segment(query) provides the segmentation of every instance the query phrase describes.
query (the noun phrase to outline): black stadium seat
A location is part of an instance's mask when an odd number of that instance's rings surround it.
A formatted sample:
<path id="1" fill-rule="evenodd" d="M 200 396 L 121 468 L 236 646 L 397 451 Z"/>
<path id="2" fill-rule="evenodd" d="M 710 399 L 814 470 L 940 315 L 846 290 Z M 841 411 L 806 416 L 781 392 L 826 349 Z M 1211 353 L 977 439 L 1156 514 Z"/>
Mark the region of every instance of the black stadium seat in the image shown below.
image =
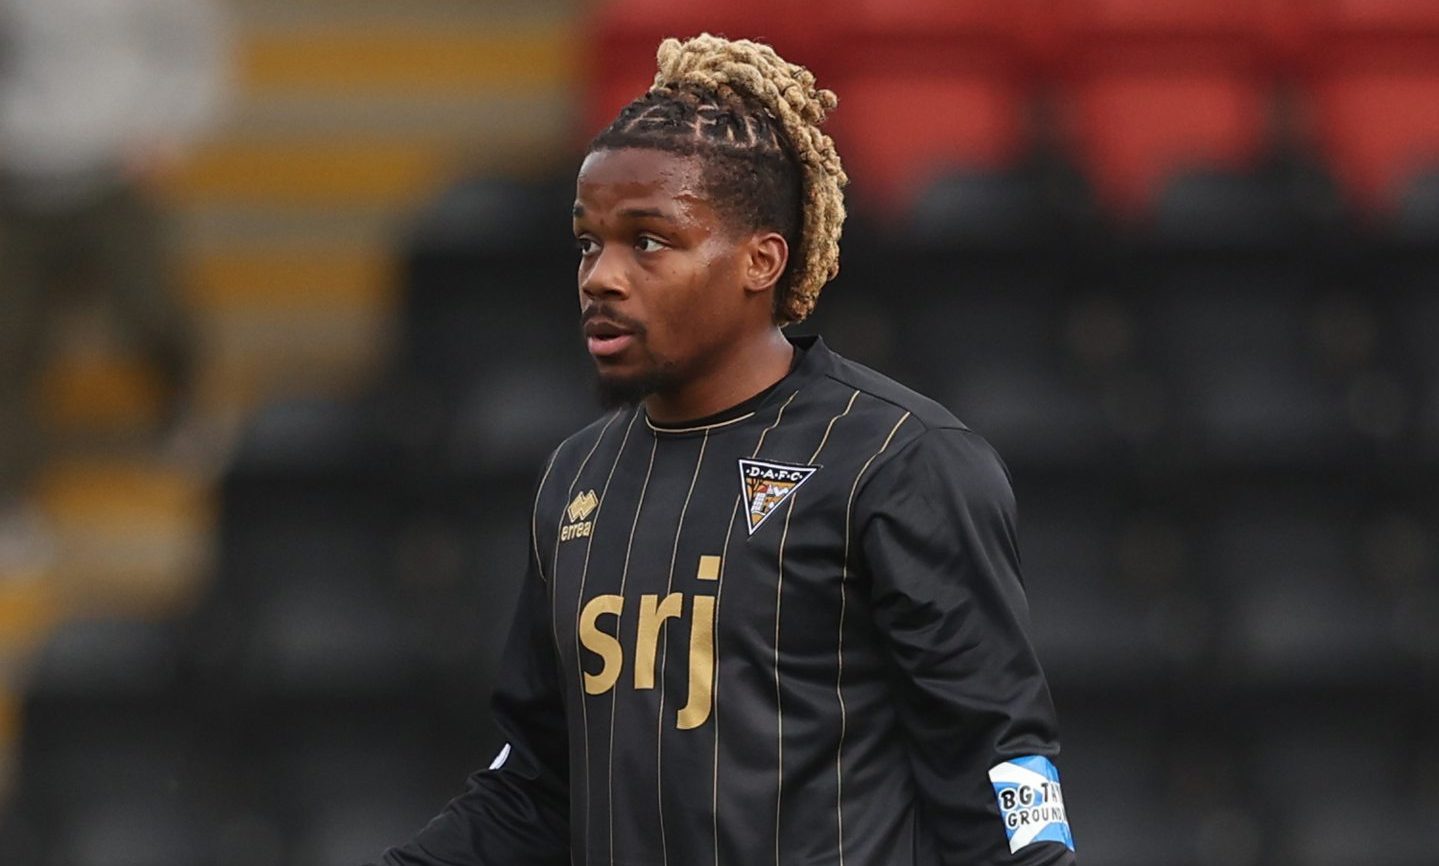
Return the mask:
<path id="1" fill-rule="evenodd" d="M 589 385 L 591 365 L 581 339 L 576 274 L 578 257 L 569 228 L 575 181 L 569 176 L 540 182 L 480 179 L 455 184 L 418 216 L 404 243 L 406 261 L 401 345 L 391 387 L 440 415 L 439 455 L 447 461 L 444 470 L 509 475 L 529 472 L 564 437 L 598 413 Z"/>
<path id="2" fill-rule="evenodd" d="M 171 626 L 124 619 L 82 619 L 63 624 L 44 645 L 25 690 L 20 763 L 21 813 L 33 820 L 34 843 L 59 862 L 85 866 L 131 862 L 140 866 L 175 866 L 210 863 L 202 825 L 214 792 L 205 784 L 211 760 L 191 697 L 184 685 L 179 644 Z"/>
<path id="3" fill-rule="evenodd" d="M 998 174 L 953 172 L 935 181 L 919 197 L 909 214 L 887 234 L 885 296 L 902 311 L 899 341 L 909 359 L 902 372 L 907 383 L 945 404 L 970 426 L 990 438 L 1008 459 L 1065 463 L 1102 453 L 1113 443 L 1095 391 L 1066 373 L 1063 364 L 1064 299 L 1087 284 L 1086 233 L 1091 231 L 1081 187 L 1066 186 L 1062 168 L 1037 161 L 1017 170 Z"/>
<path id="4" fill-rule="evenodd" d="M 1342 384 L 1315 361 L 1309 328 L 1314 309 L 1342 255 L 1345 236 L 1335 218 L 1325 180 L 1300 166 L 1277 164 L 1248 173 L 1198 172 L 1176 177 L 1161 193 L 1152 221 L 1133 231 L 1127 254 L 1115 262 L 1115 279 L 1128 286 L 1141 310 L 1141 334 L 1166 386 L 1174 412 L 1171 447 L 1186 458 L 1236 463 L 1312 464 L 1341 457 L 1353 444 Z"/>
<path id="5" fill-rule="evenodd" d="M 417 217 L 403 245 L 407 255 L 400 366 L 427 384 L 463 390 L 467 383 L 515 365 L 526 365 L 568 351 L 569 358 L 583 357 L 578 335 L 577 257 L 569 227 L 574 195 L 573 177 L 537 183 L 482 178 L 454 185 Z"/>

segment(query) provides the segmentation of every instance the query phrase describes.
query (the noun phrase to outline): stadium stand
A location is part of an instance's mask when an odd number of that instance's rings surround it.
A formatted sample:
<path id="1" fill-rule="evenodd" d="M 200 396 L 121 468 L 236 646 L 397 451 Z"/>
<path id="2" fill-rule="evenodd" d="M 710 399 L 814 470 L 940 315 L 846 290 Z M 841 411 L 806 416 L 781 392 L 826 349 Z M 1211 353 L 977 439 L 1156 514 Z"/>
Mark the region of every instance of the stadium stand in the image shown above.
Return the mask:
<path id="1" fill-rule="evenodd" d="M 1439 15 L 1400 0 L 909 2 L 846 0 L 824 15 L 809 3 L 724 6 L 629 0 L 535 20 L 427 0 L 396 22 L 367 5 L 247 2 L 246 75 L 255 98 L 234 134 L 202 159 L 176 193 L 190 209 L 194 291 L 212 318 L 214 399 L 245 417 L 243 434 L 211 500 L 200 479 L 90 461 L 52 475 L 55 507 L 93 522 L 90 550 L 106 551 L 147 525 L 161 545 L 213 535 L 213 556 L 135 558 L 132 604 L 96 602 L 79 620 L 84 582 L 0 586 L 0 642 L 16 671 L 14 711 L 0 700 L 0 733 L 14 729 L 19 754 L 0 820 L 0 861 L 22 864 L 356 864 L 411 833 L 499 746 L 485 706 L 525 554 L 526 502 L 548 449 L 592 414 L 575 322 L 569 208 L 574 149 L 647 81 L 658 36 L 708 29 L 768 37 L 841 93 L 833 129 L 856 183 L 840 273 L 803 331 L 936 397 L 995 444 L 1014 476 L 1034 630 L 1063 721 L 1065 790 L 1080 854 L 1088 866 L 1428 866 L 1438 848 L 1439 668 L 1439 135 L 1434 120 Z M 385 136 L 411 118 L 414 135 Z"/>
<path id="2" fill-rule="evenodd" d="M 1262 3 L 1196 2 L 1149 4 L 1110 0 L 1054 4 L 1061 22 L 1060 51 L 1054 67 L 1066 143 L 1091 177 L 1102 199 L 1119 211 L 1143 212 L 1165 178 L 1179 169 L 1208 168 L 1242 169 L 1254 165 L 1264 154 L 1274 73 L 1268 52 Z"/>
<path id="3" fill-rule="evenodd" d="M 844 109 L 834 112 L 832 132 L 854 186 L 853 194 L 874 210 L 899 208 L 928 184 L 936 170 L 952 167 L 996 171 L 1013 167 L 1032 147 L 1027 107 L 1033 71 L 1025 40 L 1028 6 L 1001 2 L 887 4 L 873 0 L 849 0 L 834 12 L 835 54 L 847 60 L 835 66 L 831 87 L 843 96 Z"/>
<path id="4" fill-rule="evenodd" d="M 811 0 L 778 4 L 754 0 L 738 0 L 720 5 L 667 2 L 663 0 L 626 0 L 588 6 L 582 28 L 587 41 L 583 79 L 585 102 L 576 130 L 579 145 L 602 130 L 622 107 L 654 81 L 654 50 L 662 38 L 693 35 L 706 31 L 735 38 L 745 37 L 788 46 L 785 58 L 808 66 L 822 77 L 843 62 L 829 47 L 831 15 L 819 14 L 824 8 Z"/>
<path id="5" fill-rule="evenodd" d="M 1370 3 L 1329 0 L 1294 4 L 1295 18 L 1306 28 L 1305 51 L 1296 71 L 1312 104 L 1315 145 L 1360 207 L 1371 210 L 1393 209 L 1406 183 L 1439 162 L 1439 117 L 1413 107 L 1431 104 L 1439 93 L 1439 12 L 1432 3 L 1383 1 Z"/>

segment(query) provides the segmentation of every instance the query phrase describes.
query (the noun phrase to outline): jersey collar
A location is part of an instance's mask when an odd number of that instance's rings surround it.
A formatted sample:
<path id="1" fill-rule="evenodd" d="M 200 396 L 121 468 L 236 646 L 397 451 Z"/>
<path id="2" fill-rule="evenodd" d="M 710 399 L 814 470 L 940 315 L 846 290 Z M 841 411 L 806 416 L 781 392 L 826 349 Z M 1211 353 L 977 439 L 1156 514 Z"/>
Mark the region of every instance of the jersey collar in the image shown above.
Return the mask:
<path id="1" fill-rule="evenodd" d="M 741 424 L 759 414 L 777 399 L 782 400 L 828 365 L 831 354 L 818 335 L 809 335 L 793 337 L 786 335 L 786 339 L 797 349 L 794 365 L 786 376 L 764 390 L 737 404 L 719 412 L 698 419 L 668 423 L 655 422 L 641 409 L 646 424 L 653 433 L 667 436 L 700 434 Z"/>

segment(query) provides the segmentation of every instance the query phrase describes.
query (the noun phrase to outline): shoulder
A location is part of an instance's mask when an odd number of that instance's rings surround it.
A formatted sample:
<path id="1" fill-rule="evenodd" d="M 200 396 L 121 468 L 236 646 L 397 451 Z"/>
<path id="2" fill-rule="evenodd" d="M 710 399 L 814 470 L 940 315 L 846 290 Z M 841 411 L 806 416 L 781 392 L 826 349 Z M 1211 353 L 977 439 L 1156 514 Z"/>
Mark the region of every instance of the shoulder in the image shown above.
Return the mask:
<path id="1" fill-rule="evenodd" d="M 983 437 L 963 427 L 934 427 L 918 431 L 906 442 L 889 450 L 872 466 L 857 493 L 854 505 L 854 519 L 863 534 L 878 525 L 904 533 L 918 544 L 940 544 L 980 532 L 987 537 L 1006 538 L 1014 545 L 1018 510 L 1008 469 L 992 446 Z"/>
<path id="2" fill-rule="evenodd" d="M 863 404 L 870 415 L 881 416 L 893 424 L 887 440 L 862 479 L 860 499 L 874 505 L 892 497 L 953 498 L 990 501 L 1012 507 L 1013 497 L 1009 470 L 994 447 L 941 404 L 865 366 L 839 358 L 832 377 L 869 398 L 856 403 L 857 412 Z"/>
<path id="3" fill-rule="evenodd" d="M 577 454 L 581 456 L 597 448 L 610 430 L 618 425 L 622 426 L 636 410 L 635 406 L 611 411 L 595 419 L 587 425 L 569 436 L 556 447 L 555 455 L 557 460 L 573 459 Z"/>
<path id="4" fill-rule="evenodd" d="M 882 445 L 861 477 L 861 500 L 873 504 L 897 496 L 944 496 L 1012 501 L 1008 469 L 991 444 L 938 402 L 870 368 L 832 352 L 825 376 L 860 395 L 851 409 L 884 436 Z"/>
<path id="5" fill-rule="evenodd" d="M 836 382 L 859 393 L 864 399 L 856 402 L 855 411 L 900 422 L 895 430 L 893 445 L 902 445 L 931 430 L 969 431 L 968 427 L 940 403 L 875 370 L 831 352 L 832 360 L 825 374 Z"/>
<path id="6" fill-rule="evenodd" d="M 567 493 L 567 479 L 576 478 L 589 461 L 615 439 L 615 430 L 622 432 L 635 410 L 631 409 L 619 409 L 605 414 L 565 439 L 554 449 L 546 460 L 536 498 L 537 502 L 550 496 Z"/>
<path id="7" fill-rule="evenodd" d="M 573 486 L 586 466 L 596 454 L 607 447 L 605 443 L 615 441 L 615 430 L 623 431 L 634 413 L 628 410 L 618 410 L 602 416 L 567 438 L 554 449 L 545 460 L 535 488 L 530 514 L 533 548 L 538 563 L 542 550 L 553 550 L 556 527 L 539 519 L 541 514 L 558 513 L 568 504 Z"/>

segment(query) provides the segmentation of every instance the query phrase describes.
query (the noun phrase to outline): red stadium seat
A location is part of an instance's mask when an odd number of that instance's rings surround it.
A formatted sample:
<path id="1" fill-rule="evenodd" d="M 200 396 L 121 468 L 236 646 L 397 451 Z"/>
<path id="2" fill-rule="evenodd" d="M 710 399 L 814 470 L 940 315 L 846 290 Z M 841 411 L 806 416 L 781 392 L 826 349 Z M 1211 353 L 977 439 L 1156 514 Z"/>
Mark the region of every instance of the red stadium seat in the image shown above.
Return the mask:
<path id="1" fill-rule="evenodd" d="M 858 193 L 880 207 L 899 207 L 945 166 L 1000 170 L 1015 161 L 1024 141 L 1022 96 L 1015 84 L 980 74 L 957 74 L 941 79 L 923 76 L 876 74 L 845 82 L 841 103 L 834 116 L 833 133 L 848 173 Z"/>
<path id="2" fill-rule="evenodd" d="M 1059 82 L 1059 119 L 1064 137 L 1107 204 L 1129 214 L 1143 210 L 1167 176 L 1189 167 L 1247 168 L 1265 151 L 1277 50 L 1271 27 L 1273 16 L 1269 2 L 1236 3 L 1225 0 L 1070 0 L 1056 7 L 1062 35 L 1061 58 L 1056 69 Z"/>
<path id="3" fill-rule="evenodd" d="M 1402 184 L 1424 170 L 1439 166 L 1439 23 L 1439 4 L 1417 0 L 1310 0 L 1304 80 L 1313 102 L 1315 142 L 1357 204 L 1368 210 L 1389 210 Z"/>
<path id="4" fill-rule="evenodd" d="M 683 0 L 620 0 L 599 4 L 582 29 L 588 49 L 583 71 L 586 90 L 579 134 L 582 143 L 603 129 L 623 106 L 646 91 L 654 79 L 656 46 L 666 37 L 686 38 L 707 32 L 732 38 L 746 38 L 771 44 L 785 59 L 811 67 L 820 76 L 827 60 L 825 22 L 831 20 L 809 0 L 787 0 L 777 3 L 760 0 L 730 0 L 721 4 Z"/>
<path id="5" fill-rule="evenodd" d="M 1357 203 L 1366 210 L 1389 210 L 1402 184 L 1427 168 L 1439 166 L 1439 75 L 1438 67 L 1425 70 L 1374 69 L 1327 76 L 1315 83 L 1316 131 L 1321 148 L 1344 187 L 1353 195 Z"/>
<path id="6" fill-rule="evenodd" d="M 1241 170 L 1252 167 L 1264 150 L 1267 103 L 1267 93 L 1243 77 L 1214 70 L 1172 70 L 1164 72 L 1106 71 L 1094 73 L 1070 93 L 1065 119 L 1076 155 L 1102 200 L 1126 214 L 1144 210 L 1165 178 L 1188 168 L 1208 167 Z"/>
<path id="7" fill-rule="evenodd" d="M 838 53 L 846 62 L 832 80 L 841 100 L 830 126 L 858 195 L 880 208 L 899 208 L 935 174 L 947 167 L 998 169 L 1010 164 L 1025 150 L 1027 89 L 1032 67 L 1027 38 L 1038 33 L 1030 13 L 1039 8 L 1035 2 L 924 0 L 896 3 L 885 0 L 845 0 L 831 12 L 842 22 Z"/>
<path id="8" fill-rule="evenodd" d="M 1433 34 L 1439 27 L 1439 5 L 1429 0 L 1290 0 L 1318 26 L 1328 30 L 1385 35 L 1400 33 Z"/>
<path id="9" fill-rule="evenodd" d="M 1252 36 L 1261 22 L 1280 11 L 1278 5 L 1282 0 L 1164 0 L 1061 0 L 1053 5 L 1053 12 L 1064 17 L 1066 28 L 1080 28 L 1092 34 L 1125 35 L 1135 39 L 1151 40 L 1157 37 L 1178 36 L 1211 39 L 1218 37 L 1243 38 Z"/>
<path id="10" fill-rule="evenodd" d="M 1048 18 L 1047 0 L 897 0 L 833 0 L 826 7 L 829 15 L 841 22 L 848 36 L 901 48 L 939 41 L 970 41 L 1013 42 L 1017 39 L 1040 41 Z"/>

